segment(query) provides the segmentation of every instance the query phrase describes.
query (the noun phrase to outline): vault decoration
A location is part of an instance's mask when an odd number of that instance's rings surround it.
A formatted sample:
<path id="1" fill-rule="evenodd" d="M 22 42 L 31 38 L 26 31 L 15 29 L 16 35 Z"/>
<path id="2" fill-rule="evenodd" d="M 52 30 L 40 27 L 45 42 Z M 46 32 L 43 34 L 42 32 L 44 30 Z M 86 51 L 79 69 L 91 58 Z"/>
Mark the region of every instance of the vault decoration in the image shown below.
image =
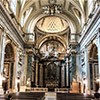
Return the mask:
<path id="1" fill-rule="evenodd" d="M 40 30 L 47 33 L 58 33 L 58 31 L 61 35 L 62 33 L 61 32 L 66 30 L 67 29 L 69 25 L 68 25 L 67 21 L 66 21 L 63 19 L 59 17 L 55 16 L 48 16 L 46 17 L 45 17 L 39 20 L 37 23 L 36 27 Z"/>

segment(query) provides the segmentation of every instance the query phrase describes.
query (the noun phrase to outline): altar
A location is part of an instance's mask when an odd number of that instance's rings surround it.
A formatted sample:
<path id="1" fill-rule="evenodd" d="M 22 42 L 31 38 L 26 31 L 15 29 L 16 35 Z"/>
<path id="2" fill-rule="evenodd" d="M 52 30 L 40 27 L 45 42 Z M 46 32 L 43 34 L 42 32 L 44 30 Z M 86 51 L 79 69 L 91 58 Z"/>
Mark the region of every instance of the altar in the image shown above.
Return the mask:
<path id="1" fill-rule="evenodd" d="M 59 85 L 59 82 L 57 81 L 47 81 L 46 84 L 46 88 L 48 88 L 48 91 L 55 91 L 55 87 L 56 89 Z"/>

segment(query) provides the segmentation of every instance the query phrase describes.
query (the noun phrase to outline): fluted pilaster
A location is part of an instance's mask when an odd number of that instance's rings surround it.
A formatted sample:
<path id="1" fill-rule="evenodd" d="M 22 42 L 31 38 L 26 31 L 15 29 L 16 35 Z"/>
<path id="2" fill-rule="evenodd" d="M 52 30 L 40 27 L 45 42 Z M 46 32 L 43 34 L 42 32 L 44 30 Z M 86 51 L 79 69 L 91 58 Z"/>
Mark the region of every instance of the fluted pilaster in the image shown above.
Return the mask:
<path id="1" fill-rule="evenodd" d="M 4 64 L 4 56 L 5 46 L 6 42 L 5 44 L 6 38 L 6 33 L 5 35 L 4 30 L 1 26 L 0 29 L 0 94 L 3 94 L 2 83 L 2 77 L 4 76 L 2 76 Z"/>

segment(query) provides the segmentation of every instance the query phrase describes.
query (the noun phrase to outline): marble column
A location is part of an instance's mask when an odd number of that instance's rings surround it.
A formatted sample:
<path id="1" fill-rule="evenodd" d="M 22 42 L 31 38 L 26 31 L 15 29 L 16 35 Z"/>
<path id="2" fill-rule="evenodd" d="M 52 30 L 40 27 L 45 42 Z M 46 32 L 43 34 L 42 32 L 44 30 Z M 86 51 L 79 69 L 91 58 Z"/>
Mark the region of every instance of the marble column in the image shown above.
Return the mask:
<path id="1" fill-rule="evenodd" d="M 66 59 L 66 85 L 68 88 L 69 84 L 69 73 L 68 70 L 69 72 L 68 67 L 69 67 L 68 64 L 69 62 L 67 57 Z"/>
<path id="2" fill-rule="evenodd" d="M 32 67 L 32 73 L 31 78 L 31 82 L 34 83 L 34 72 Z"/>
<path id="3" fill-rule="evenodd" d="M 61 87 L 64 87 L 65 85 L 65 66 L 66 65 L 62 64 L 61 73 Z"/>
<path id="4" fill-rule="evenodd" d="M 86 84 L 85 82 L 86 86 L 86 92 L 91 91 L 89 90 L 91 90 L 90 87 L 90 71 L 88 58 L 88 47 L 85 47 L 84 54 L 85 52 L 85 69 L 84 67 L 85 74 L 84 78 L 86 78 Z M 87 90 L 88 90 L 88 91 L 87 91 Z"/>
<path id="5" fill-rule="evenodd" d="M 2 55 L 2 36 L 3 30 L 0 26 L 0 74 L 1 72 L 1 61 L 2 57 L 1 59 Z"/>
<path id="6" fill-rule="evenodd" d="M 62 67 L 63 66 L 59 65 L 59 87 L 61 87 L 61 82 L 62 84 L 61 80 L 62 78 L 61 75 L 61 71 Z"/>
<path id="7" fill-rule="evenodd" d="M 6 42 L 5 44 L 6 38 L 6 34 L 4 33 L 4 29 L 0 27 L 0 94 L 3 94 L 2 84 L 2 80 L 3 76 L 2 76 L 4 64 L 4 58 L 5 50 L 5 46 Z"/>
<path id="8" fill-rule="evenodd" d="M 100 91 L 100 28 L 99 28 L 97 36 L 97 40 L 98 52 L 98 68 L 99 66 L 98 70 L 99 68 L 99 74 L 98 72 L 99 75 L 98 76 L 99 80 L 98 78 L 99 86 L 99 93 Z"/>
<path id="9" fill-rule="evenodd" d="M 70 64 L 71 68 L 70 76 L 71 74 L 70 81 L 70 82 L 74 82 L 73 81 L 74 78 L 77 82 L 77 78 L 76 67 L 76 54 L 73 48 L 72 50 L 70 58 L 71 62 Z"/>
<path id="10" fill-rule="evenodd" d="M 36 64 L 35 77 L 35 85 L 38 86 L 38 60 L 36 60 Z"/>
<path id="11" fill-rule="evenodd" d="M 35 83 L 35 68 L 34 61 L 31 62 L 33 62 L 32 65 L 32 69 L 31 82 L 31 86 L 34 87 Z"/>
<path id="12" fill-rule="evenodd" d="M 2 73 L 3 72 L 4 60 L 5 49 L 6 41 L 6 33 L 5 35 L 4 31 L 0 31 L 3 32 L 1 34 L 3 35 L 1 35 L 0 48 L 1 48 L 0 51 L 0 72 Z"/>
<path id="13" fill-rule="evenodd" d="M 97 41 L 98 53 L 98 61 L 99 73 L 99 78 L 100 76 L 100 28 L 99 28 L 97 36 Z"/>
<path id="14" fill-rule="evenodd" d="M 43 86 L 43 66 L 44 65 L 40 64 L 40 68 L 39 72 L 40 70 L 39 75 L 40 80 L 39 78 L 39 84 L 42 88 Z"/>
<path id="15" fill-rule="evenodd" d="M 3 94 L 2 81 L 2 76 L 1 65 L 1 61 L 2 57 L 1 59 L 2 55 L 2 34 L 3 30 L 0 26 L 0 94 Z"/>

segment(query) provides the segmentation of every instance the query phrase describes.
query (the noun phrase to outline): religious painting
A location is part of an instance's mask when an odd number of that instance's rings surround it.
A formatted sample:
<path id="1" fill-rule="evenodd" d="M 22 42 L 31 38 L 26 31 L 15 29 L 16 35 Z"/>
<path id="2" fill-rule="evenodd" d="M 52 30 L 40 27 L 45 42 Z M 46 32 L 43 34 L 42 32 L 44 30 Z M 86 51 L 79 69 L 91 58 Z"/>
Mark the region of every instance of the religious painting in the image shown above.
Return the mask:
<path id="1" fill-rule="evenodd" d="M 57 68 L 56 64 L 52 63 L 51 63 L 48 65 L 47 72 L 48 79 L 53 80 L 57 79 L 56 78 Z"/>

